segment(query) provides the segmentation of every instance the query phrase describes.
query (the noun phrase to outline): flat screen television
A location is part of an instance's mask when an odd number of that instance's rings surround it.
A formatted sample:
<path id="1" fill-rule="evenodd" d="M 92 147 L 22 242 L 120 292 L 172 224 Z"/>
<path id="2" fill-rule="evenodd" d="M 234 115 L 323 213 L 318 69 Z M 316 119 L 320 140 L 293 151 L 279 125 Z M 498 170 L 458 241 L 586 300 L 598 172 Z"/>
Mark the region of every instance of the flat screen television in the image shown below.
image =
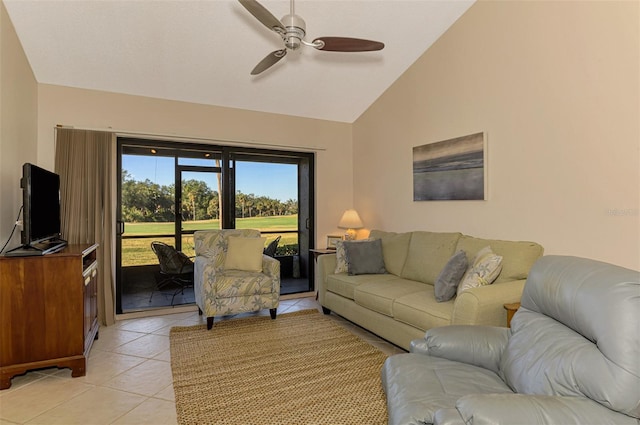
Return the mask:
<path id="1" fill-rule="evenodd" d="M 22 243 L 25 247 L 53 240 L 59 240 L 61 235 L 60 177 L 54 173 L 26 162 L 23 166 L 23 176 L 21 182 L 21 186 L 23 190 L 23 220 Z"/>

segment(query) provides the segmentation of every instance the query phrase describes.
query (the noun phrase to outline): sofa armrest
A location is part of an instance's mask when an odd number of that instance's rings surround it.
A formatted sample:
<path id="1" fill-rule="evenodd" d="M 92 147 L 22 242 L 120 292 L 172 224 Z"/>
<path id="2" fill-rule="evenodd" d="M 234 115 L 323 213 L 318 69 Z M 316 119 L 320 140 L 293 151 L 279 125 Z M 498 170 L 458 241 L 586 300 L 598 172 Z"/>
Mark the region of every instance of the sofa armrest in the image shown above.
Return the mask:
<path id="1" fill-rule="evenodd" d="M 611 410 L 590 399 L 577 397 L 513 394 L 472 394 L 460 398 L 456 403 L 456 408 L 461 418 L 462 423 L 472 423 L 476 425 L 492 424 L 493 425 L 521 423 L 525 417 L 527 424 L 616 424 L 638 424 L 637 419 Z M 434 419 L 434 425 L 456 424 L 449 409 L 441 415 L 436 412 Z"/>
<path id="2" fill-rule="evenodd" d="M 324 305 L 324 299 L 326 291 L 326 279 L 328 275 L 334 273 L 337 263 L 337 254 L 324 254 L 317 257 L 317 262 L 315 272 L 315 285 L 318 292 L 318 300 L 321 305 Z"/>
<path id="3" fill-rule="evenodd" d="M 423 342 L 417 340 L 412 342 L 410 352 L 424 354 L 473 365 L 491 370 L 498 374 L 501 357 L 509 338 L 509 329 L 500 327 L 480 326 L 451 325 L 429 329 L 426 333 Z"/>
<path id="4" fill-rule="evenodd" d="M 506 326 L 507 316 L 504 307 L 504 303 L 514 303 L 520 301 L 526 280 L 517 280 L 472 288 L 461 293 L 455 300 L 450 324 L 455 325 L 473 325 Z"/>

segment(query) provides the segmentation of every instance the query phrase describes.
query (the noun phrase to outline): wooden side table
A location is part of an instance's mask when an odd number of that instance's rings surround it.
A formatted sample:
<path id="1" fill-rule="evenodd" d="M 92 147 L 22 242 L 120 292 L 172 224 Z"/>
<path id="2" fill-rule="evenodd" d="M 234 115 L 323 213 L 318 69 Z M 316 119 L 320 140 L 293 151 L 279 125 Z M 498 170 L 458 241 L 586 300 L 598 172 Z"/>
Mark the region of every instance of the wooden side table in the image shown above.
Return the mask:
<path id="1" fill-rule="evenodd" d="M 520 306 L 520 302 L 515 302 L 517 303 L 508 303 L 504 304 L 504 308 L 507 310 L 507 327 L 510 327 L 510 323 L 514 314 L 518 310 Z"/>
<path id="2" fill-rule="evenodd" d="M 332 254 L 336 253 L 336 250 L 335 249 L 331 249 L 327 248 L 325 249 L 310 249 L 310 251 L 313 255 L 315 261 L 316 260 L 317 262 L 317 258 L 321 255 L 328 254 Z"/>
<path id="3" fill-rule="evenodd" d="M 335 249 L 326 248 L 324 249 L 310 249 L 309 251 L 313 254 L 314 260 L 317 264 L 317 260 L 319 256 L 327 254 L 332 254 L 337 253 Z M 318 293 L 316 290 L 316 298 L 315 296 L 316 302 L 318 299 Z"/>

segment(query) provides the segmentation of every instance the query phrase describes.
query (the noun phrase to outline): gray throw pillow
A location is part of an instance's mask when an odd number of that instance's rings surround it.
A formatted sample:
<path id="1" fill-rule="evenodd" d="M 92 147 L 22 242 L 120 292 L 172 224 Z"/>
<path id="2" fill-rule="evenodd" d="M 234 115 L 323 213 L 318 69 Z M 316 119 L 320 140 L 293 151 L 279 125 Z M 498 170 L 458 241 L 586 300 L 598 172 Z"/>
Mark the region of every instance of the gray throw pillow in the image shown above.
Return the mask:
<path id="1" fill-rule="evenodd" d="M 444 302 L 450 300 L 456 293 L 458 286 L 468 267 L 468 260 L 465 251 L 459 251 L 451 257 L 436 279 L 434 286 L 435 294 L 435 298 L 437 302 Z"/>
<path id="2" fill-rule="evenodd" d="M 346 241 L 343 243 L 347 260 L 349 275 L 370 274 L 382 274 L 386 272 L 382 251 L 382 244 L 380 239 L 376 239 L 371 241 L 361 242 L 356 242 Z"/>

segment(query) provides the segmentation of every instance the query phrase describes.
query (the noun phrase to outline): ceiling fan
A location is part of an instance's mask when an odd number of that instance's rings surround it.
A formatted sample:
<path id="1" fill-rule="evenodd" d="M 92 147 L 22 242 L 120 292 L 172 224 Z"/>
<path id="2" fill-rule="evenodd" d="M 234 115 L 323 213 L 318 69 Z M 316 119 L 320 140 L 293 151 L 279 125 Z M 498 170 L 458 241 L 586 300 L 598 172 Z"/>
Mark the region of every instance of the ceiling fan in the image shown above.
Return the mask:
<path id="1" fill-rule="evenodd" d="M 288 50 L 296 51 L 302 44 L 323 51 L 348 52 L 356 52 L 375 51 L 384 49 L 384 43 L 356 38 L 340 37 L 319 37 L 310 42 L 304 40 L 306 27 L 305 21 L 299 16 L 294 13 L 294 0 L 290 0 L 290 13 L 279 20 L 263 6 L 255 0 L 238 0 L 253 16 L 269 29 L 281 36 L 285 47 L 270 53 L 251 70 L 251 75 L 260 74 L 278 62 L 286 55 Z"/>

